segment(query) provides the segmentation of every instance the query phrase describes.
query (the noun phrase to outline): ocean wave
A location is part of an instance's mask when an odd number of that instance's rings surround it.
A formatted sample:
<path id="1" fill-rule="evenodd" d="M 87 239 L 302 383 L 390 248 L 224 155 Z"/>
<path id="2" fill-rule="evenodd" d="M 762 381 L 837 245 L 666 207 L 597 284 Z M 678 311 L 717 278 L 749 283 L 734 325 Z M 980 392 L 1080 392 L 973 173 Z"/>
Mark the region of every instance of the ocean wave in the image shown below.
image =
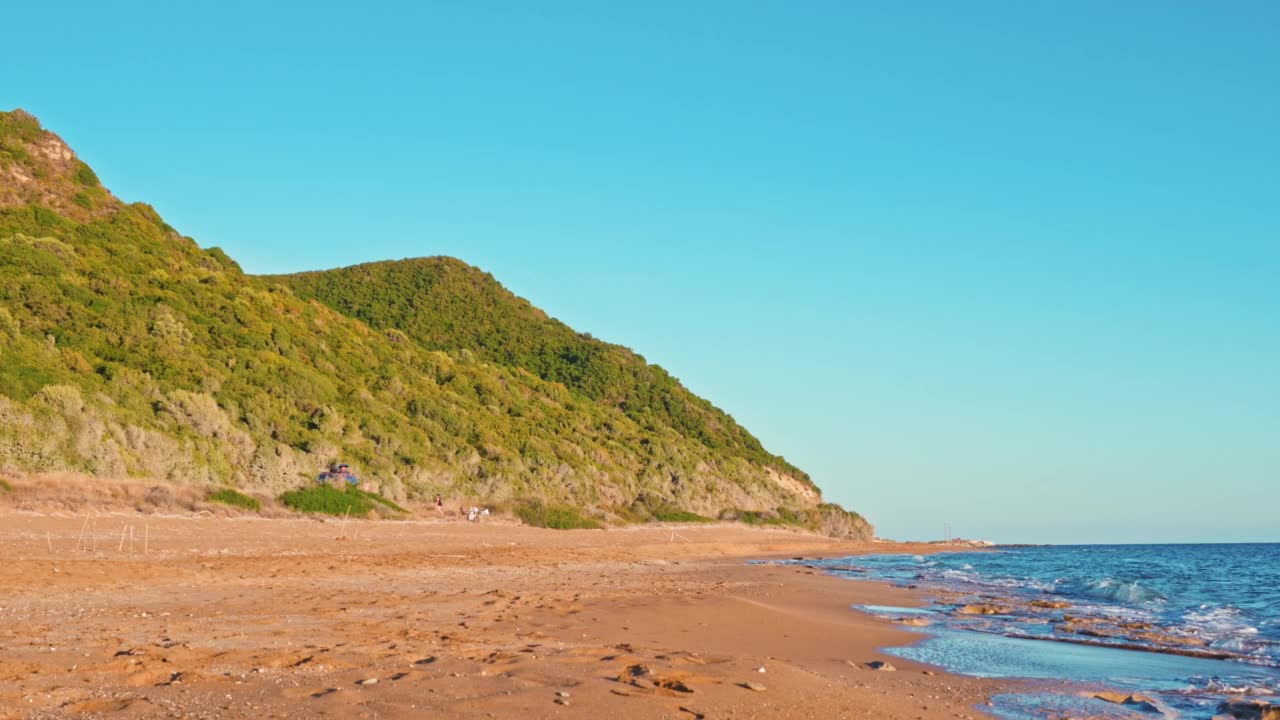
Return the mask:
<path id="1" fill-rule="evenodd" d="M 1189 625 L 1210 634 L 1229 633 L 1244 635 L 1258 635 L 1259 629 L 1253 626 L 1251 619 L 1241 610 L 1230 606 L 1213 607 L 1206 605 L 1201 605 L 1199 609 L 1186 612 L 1182 617 L 1183 621 Z"/>
<path id="2" fill-rule="evenodd" d="M 1166 600 L 1163 594 L 1151 588 L 1134 581 L 1125 581 L 1112 578 L 1104 578 L 1084 583 L 1078 590 L 1080 594 L 1093 598 L 1129 604 L 1136 604 Z"/>
<path id="3" fill-rule="evenodd" d="M 1280 648 L 1270 639 L 1263 636 L 1260 630 L 1246 613 L 1234 607 L 1212 607 L 1202 604 L 1199 609 L 1190 611 L 1183 615 L 1182 621 L 1197 634 L 1210 640 L 1210 647 L 1225 649 L 1243 654 L 1273 659 L 1280 655 Z"/>
<path id="4" fill-rule="evenodd" d="M 1229 695 L 1258 696 L 1272 695 L 1277 690 L 1262 684 L 1244 684 L 1215 677 L 1213 678 L 1192 678 L 1193 685 L 1184 692 L 1191 693 L 1206 692 Z"/>
<path id="5" fill-rule="evenodd" d="M 1210 647 L 1214 649 L 1223 650 L 1239 654 L 1246 654 L 1254 650 L 1249 645 L 1244 638 L 1237 637 L 1219 638 L 1210 644 Z"/>
<path id="6" fill-rule="evenodd" d="M 1055 584 L 1032 578 L 985 575 L 973 569 L 971 565 L 965 564 L 958 568 L 944 568 L 932 571 L 928 574 L 920 573 L 915 578 L 919 580 L 929 580 L 945 584 L 961 584 L 983 588 L 990 588 L 1011 591 L 1028 591 L 1036 593 L 1054 592 Z"/>

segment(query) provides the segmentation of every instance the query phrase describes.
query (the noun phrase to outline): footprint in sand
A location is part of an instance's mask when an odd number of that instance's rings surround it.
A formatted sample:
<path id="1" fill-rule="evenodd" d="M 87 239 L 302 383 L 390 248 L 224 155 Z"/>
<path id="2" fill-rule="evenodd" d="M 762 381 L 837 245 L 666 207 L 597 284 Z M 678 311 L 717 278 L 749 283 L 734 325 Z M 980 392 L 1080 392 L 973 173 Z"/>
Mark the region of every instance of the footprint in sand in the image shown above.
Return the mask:
<path id="1" fill-rule="evenodd" d="M 109 713 L 120 712 L 140 705 L 151 705 L 148 701 L 142 698 L 124 698 L 103 699 L 89 700 L 73 703 L 63 708 L 69 712 L 78 714 L 101 713 Z"/>

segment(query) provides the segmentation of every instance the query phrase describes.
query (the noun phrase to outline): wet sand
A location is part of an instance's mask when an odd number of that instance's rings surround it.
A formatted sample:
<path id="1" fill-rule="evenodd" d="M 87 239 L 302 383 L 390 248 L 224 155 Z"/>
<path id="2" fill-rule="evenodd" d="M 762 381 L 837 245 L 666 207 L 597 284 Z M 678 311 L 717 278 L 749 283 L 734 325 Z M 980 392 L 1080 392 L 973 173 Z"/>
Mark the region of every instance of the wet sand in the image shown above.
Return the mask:
<path id="1" fill-rule="evenodd" d="M 0 718 L 255 718 L 316 717 L 363 718 L 975 718 L 996 682 L 959 677 L 883 654 L 877 649 L 920 638 L 887 622 L 848 609 L 852 604 L 917 605 L 912 593 L 878 583 L 835 579 L 798 566 L 748 565 L 751 558 L 933 551 L 938 547 L 839 542 L 802 533 L 727 525 L 631 528 L 602 531 L 550 531 L 493 521 L 481 524 L 441 520 L 382 522 L 110 514 L 37 514 L 0 511 Z M 878 659 L 897 667 L 892 673 L 868 667 Z"/>

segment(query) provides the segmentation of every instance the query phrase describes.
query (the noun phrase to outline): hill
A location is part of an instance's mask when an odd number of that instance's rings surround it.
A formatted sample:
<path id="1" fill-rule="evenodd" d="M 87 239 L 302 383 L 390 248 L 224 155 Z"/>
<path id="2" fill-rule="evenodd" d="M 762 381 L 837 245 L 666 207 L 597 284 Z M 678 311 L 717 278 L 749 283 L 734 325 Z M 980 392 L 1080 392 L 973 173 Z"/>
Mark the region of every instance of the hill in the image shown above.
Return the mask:
<path id="1" fill-rule="evenodd" d="M 35 472 L 70 470 L 108 477 L 150 477 L 190 483 L 283 491 L 308 481 L 319 468 L 339 458 L 350 461 L 384 494 L 397 499 L 435 494 L 499 504 L 530 501 L 579 507 L 608 522 L 689 512 L 714 516 L 726 511 L 773 519 L 830 517 L 853 535 L 870 532 L 862 519 L 821 503 L 819 492 L 802 472 L 767 451 L 730 417 L 630 350 L 580 335 L 507 291 L 490 276 L 455 259 L 432 258 L 281 277 L 250 277 L 219 248 L 204 249 L 166 224 L 150 206 L 119 202 L 62 141 L 24 112 L 0 113 L 0 470 Z"/>
<path id="2" fill-rule="evenodd" d="M 435 257 L 372 263 L 346 268 L 273 277 L 304 299 L 317 299 L 334 309 L 382 330 L 397 329 L 425 349 L 447 351 L 470 350 L 491 363 L 528 371 L 546 381 L 558 383 L 608 409 L 616 409 L 648 431 L 670 430 L 728 455 L 742 457 L 808 484 L 808 476 L 781 458 L 768 453 L 754 436 L 709 402 L 692 394 L 668 373 L 627 348 L 578 333 L 507 290 L 489 274 L 454 258 Z"/>

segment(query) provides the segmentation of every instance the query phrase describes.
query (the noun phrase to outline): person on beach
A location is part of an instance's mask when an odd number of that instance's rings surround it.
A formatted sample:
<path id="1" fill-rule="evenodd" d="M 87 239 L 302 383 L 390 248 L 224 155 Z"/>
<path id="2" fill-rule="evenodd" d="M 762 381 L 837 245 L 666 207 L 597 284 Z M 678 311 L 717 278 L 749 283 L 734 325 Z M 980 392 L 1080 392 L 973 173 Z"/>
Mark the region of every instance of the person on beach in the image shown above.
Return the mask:
<path id="1" fill-rule="evenodd" d="M 443 500 L 441 494 L 436 493 L 435 498 L 435 505 L 438 513 L 443 515 L 444 511 L 444 505 Z"/>

